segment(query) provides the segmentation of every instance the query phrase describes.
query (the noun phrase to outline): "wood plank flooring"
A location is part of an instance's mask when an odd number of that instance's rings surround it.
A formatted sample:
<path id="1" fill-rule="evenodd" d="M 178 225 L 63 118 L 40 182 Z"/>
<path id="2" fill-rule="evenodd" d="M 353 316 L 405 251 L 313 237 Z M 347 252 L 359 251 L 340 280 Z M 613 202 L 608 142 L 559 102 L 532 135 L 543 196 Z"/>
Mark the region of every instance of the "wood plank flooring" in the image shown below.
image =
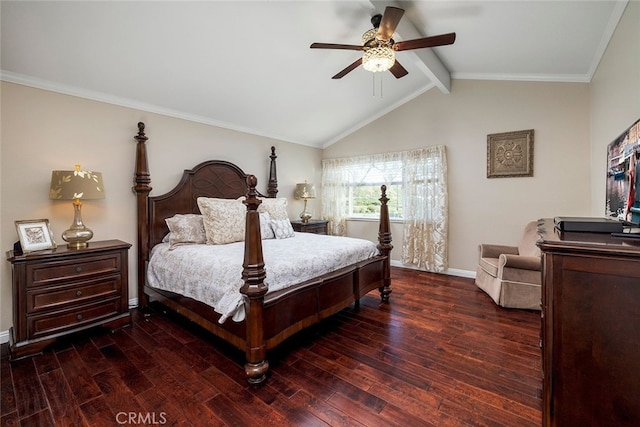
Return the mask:
<path id="1" fill-rule="evenodd" d="M 499 308 L 469 279 L 393 268 L 391 304 L 380 304 L 377 292 L 362 298 L 360 310 L 347 309 L 310 330 L 304 331 L 270 354 L 271 373 L 267 383 L 259 388 L 248 387 L 243 375 L 244 355 L 175 315 L 159 313 L 146 319 L 133 310 L 134 325 L 114 333 L 97 330 L 58 341 L 41 355 L 13 362 L 1 357 L 1 426 L 74 426 L 155 425 L 200 426 L 537 426 L 541 425 L 541 358 L 539 345 L 540 313 Z"/>

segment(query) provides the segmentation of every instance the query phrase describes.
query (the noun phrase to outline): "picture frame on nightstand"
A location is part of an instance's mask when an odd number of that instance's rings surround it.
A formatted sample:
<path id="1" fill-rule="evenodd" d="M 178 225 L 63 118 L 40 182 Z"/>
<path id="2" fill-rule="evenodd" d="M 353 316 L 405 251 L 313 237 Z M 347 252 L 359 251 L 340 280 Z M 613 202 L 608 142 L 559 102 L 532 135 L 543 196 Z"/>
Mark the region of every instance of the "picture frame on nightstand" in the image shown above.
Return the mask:
<path id="1" fill-rule="evenodd" d="M 32 220 L 19 220 L 15 221 L 15 224 L 22 252 L 27 253 L 44 250 L 53 249 L 57 246 L 50 227 L 48 219 L 34 219 Z"/>

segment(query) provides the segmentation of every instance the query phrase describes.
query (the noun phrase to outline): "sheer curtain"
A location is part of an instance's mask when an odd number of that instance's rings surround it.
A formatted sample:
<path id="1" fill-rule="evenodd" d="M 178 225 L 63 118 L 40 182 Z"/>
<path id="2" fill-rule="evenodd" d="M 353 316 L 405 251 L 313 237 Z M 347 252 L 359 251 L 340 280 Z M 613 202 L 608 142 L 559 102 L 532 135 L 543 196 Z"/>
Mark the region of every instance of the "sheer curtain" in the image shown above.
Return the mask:
<path id="1" fill-rule="evenodd" d="M 321 211 L 322 217 L 328 220 L 328 233 L 331 235 L 344 236 L 346 233 L 347 202 L 349 189 L 349 166 L 351 163 L 351 159 L 327 159 L 322 161 Z"/>
<path id="2" fill-rule="evenodd" d="M 446 148 L 442 145 L 407 152 L 404 161 L 403 187 L 404 191 L 404 217 L 402 255 L 402 264 L 410 264 L 429 271 L 444 272 L 448 267 L 448 204 Z"/>
<path id="3" fill-rule="evenodd" d="M 403 201 L 403 222 L 402 263 L 431 271 L 442 272 L 448 268 L 448 208 L 446 148 L 442 145 L 415 150 L 339 159 L 325 159 L 322 163 L 322 216 L 329 221 L 329 233 L 333 235 L 345 235 L 349 193 L 350 186 L 361 184 L 367 177 L 376 176 L 388 183 L 398 180 L 398 174 L 402 173 Z"/>

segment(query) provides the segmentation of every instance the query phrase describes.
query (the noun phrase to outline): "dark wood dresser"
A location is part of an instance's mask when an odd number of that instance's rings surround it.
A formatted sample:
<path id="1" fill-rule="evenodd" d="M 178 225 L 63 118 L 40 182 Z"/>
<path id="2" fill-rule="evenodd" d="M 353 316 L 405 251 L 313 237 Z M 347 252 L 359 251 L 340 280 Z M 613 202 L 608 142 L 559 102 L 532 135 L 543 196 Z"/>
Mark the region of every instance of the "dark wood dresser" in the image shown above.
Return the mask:
<path id="1" fill-rule="evenodd" d="M 555 229 L 553 219 L 540 220 L 539 229 L 541 239 L 538 244 L 542 251 L 543 266 L 542 289 L 543 420 L 543 426 L 640 426 L 640 238 L 618 239 L 606 233 L 561 232 Z"/>
<path id="2" fill-rule="evenodd" d="M 317 220 L 311 219 L 305 223 L 299 220 L 295 221 L 291 221 L 292 226 L 295 231 L 302 232 L 319 234 L 326 235 L 328 231 L 328 220 Z"/>
<path id="3" fill-rule="evenodd" d="M 38 353 L 61 336 L 96 326 L 104 326 L 114 329 L 130 323 L 131 319 L 128 307 L 128 251 L 131 245 L 118 240 L 89 242 L 87 249 L 69 249 L 65 246 L 50 250 L 24 254 L 8 251 L 7 258 L 12 266 L 13 326 L 10 330 L 9 355 L 11 360 L 33 355 Z"/>

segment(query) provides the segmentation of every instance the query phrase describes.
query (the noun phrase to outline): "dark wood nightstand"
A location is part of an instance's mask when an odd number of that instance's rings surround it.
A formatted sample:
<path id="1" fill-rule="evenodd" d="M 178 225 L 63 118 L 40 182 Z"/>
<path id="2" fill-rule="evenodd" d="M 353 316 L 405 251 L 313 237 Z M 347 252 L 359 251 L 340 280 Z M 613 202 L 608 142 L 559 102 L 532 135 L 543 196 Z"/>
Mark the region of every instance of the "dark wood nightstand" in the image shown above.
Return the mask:
<path id="1" fill-rule="evenodd" d="M 299 220 L 291 221 L 294 231 L 318 234 L 322 234 L 324 235 L 328 234 L 328 220 L 316 220 L 310 219 L 306 224 Z"/>
<path id="2" fill-rule="evenodd" d="M 9 251 L 6 256 L 12 267 L 13 325 L 9 334 L 9 358 L 13 360 L 37 354 L 60 336 L 97 326 L 102 326 L 115 329 L 131 323 L 128 305 L 128 251 L 131 245 L 118 240 L 89 242 L 87 249 L 68 249 L 65 245 L 51 250 L 22 254 Z"/>

